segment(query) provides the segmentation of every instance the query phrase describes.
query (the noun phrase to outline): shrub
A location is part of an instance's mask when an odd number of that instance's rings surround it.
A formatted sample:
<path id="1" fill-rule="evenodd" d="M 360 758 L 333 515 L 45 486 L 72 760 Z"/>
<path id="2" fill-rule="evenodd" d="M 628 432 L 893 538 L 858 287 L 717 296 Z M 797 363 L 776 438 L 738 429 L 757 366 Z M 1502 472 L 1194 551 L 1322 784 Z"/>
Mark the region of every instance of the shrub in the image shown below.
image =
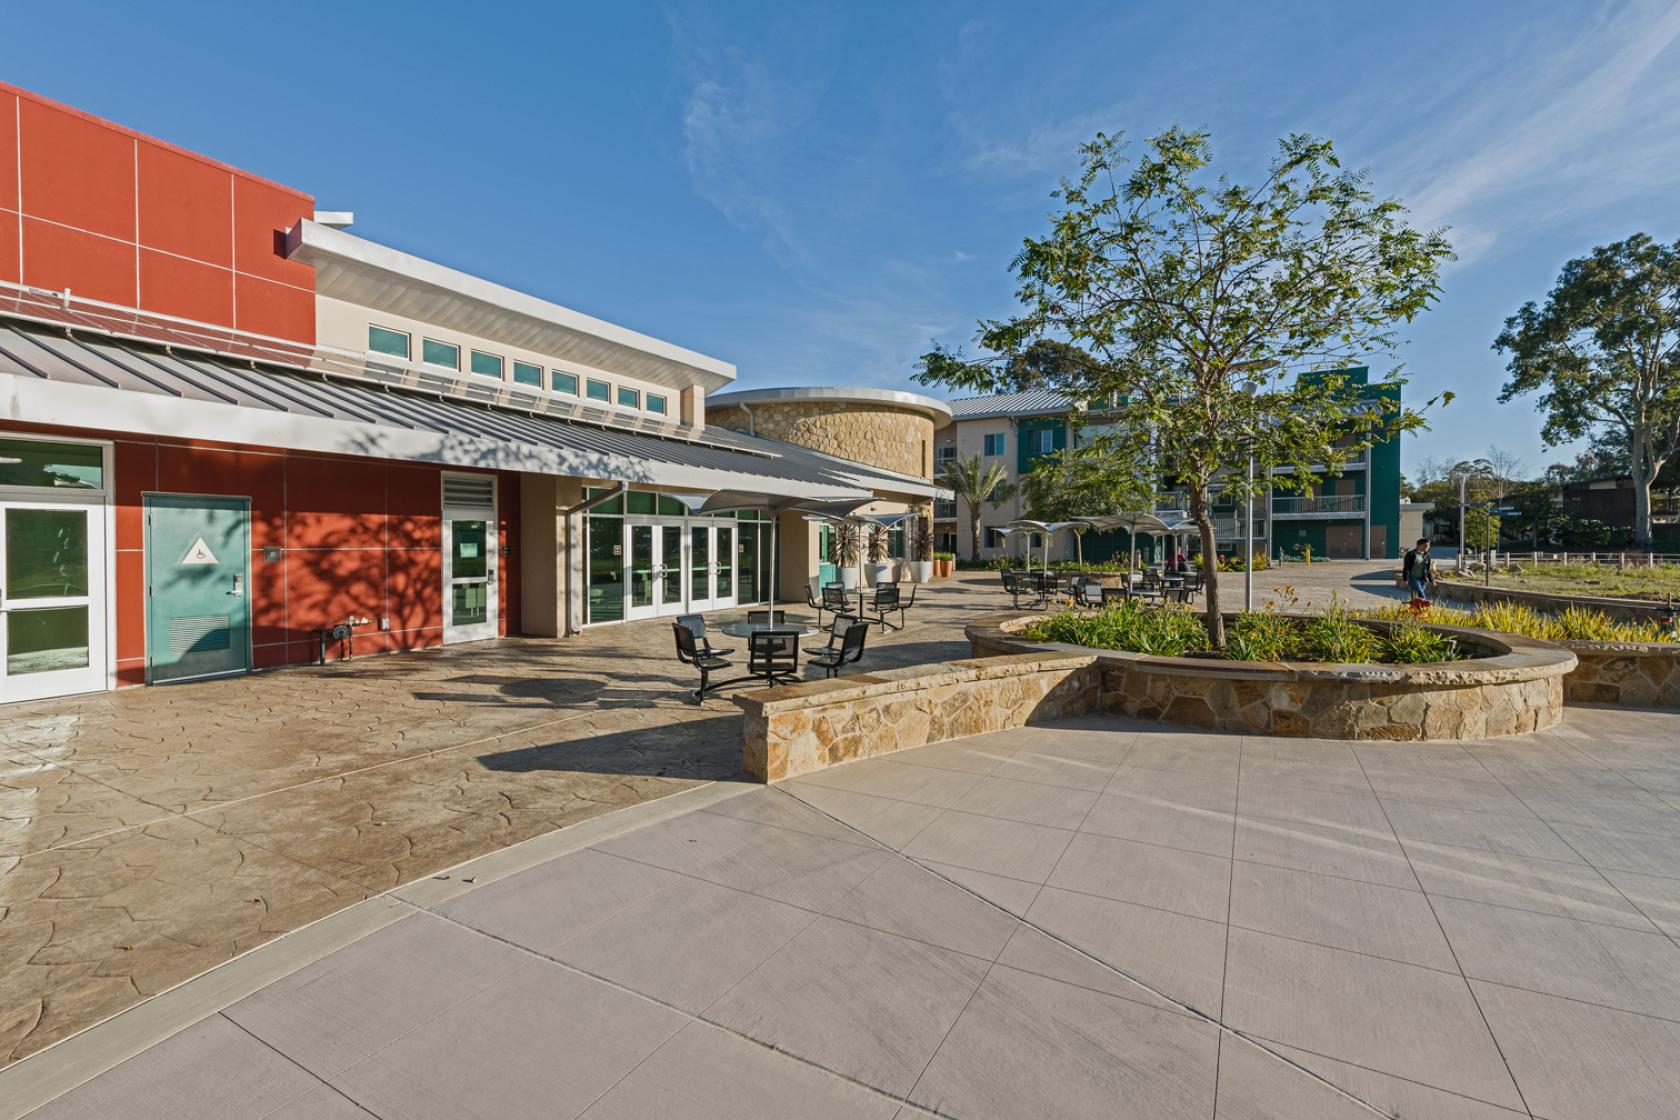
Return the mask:
<path id="1" fill-rule="evenodd" d="M 1658 622 L 1622 621 L 1590 608 L 1571 606 L 1558 615 L 1545 615 L 1526 605 L 1510 603 L 1478 604 L 1472 611 L 1434 605 L 1415 615 L 1408 606 L 1402 604 L 1361 612 L 1363 617 L 1402 622 L 1413 621 L 1441 625 L 1471 627 L 1550 641 L 1600 641 L 1653 643 L 1672 642 L 1674 636 Z"/>
<path id="2" fill-rule="evenodd" d="M 1227 627 L 1226 654 L 1230 659 L 1248 661 L 1280 661 L 1293 659 L 1299 644 L 1299 630 L 1294 620 L 1279 615 L 1260 612 L 1251 612 L 1235 616 Z"/>
<path id="3" fill-rule="evenodd" d="M 1451 639 L 1434 631 L 1415 621 L 1403 621 L 1392 627 L 1384 637 L 1387 659 L 1397 663 L 1414 664 L 1457 660 L 1456 643 Z"/>
<path id="4" fill-rule="evenodd" d="M 1367 663 L 1377 660 L 1380 644 L 1377 634 L 1371 629 L 1359 623 L 1351 614 L 1339 609 L 1333 609 L 1323 615 L 1303 619 L 1301 624 L 1305 652 L 1311 659 L 1334 663 Z"/>
<path id="5" fill-rule="evenodd" d="M 1165 656 L 1179 656 L 1209 650 L 1209 639 L 1200 614 L 1183 608 L 1148 608 L 1129 602 L 1122 602 L 1095 613 L 1084 614 L 1064 612 L 1035 621 L 1021 632 L 1028 639 Z"/>
<path id="6" fill-rule="evenodd" d="M 1454 642 L 1413 621 L 1406 621 L 1387 636 L 1364 626 L 1354 614 L 1337 607 L 1324 616 L 1304 617 L 1257 612 L 1234 615 L 1227 628 L 1226 659 L 1243 661 L 1320 661 L 1357 664 L 1384 661 L 1411 663 L 1459 660 Z M 1210 646 L 1201 614 L 1180 607 L 1148 608 L 1127 601 L 1093 613 L 1064 612 L 1036 620 L 1020 633 L 1028 639 L 1165 656 L 1182 656 L 1209 651 Z"/>

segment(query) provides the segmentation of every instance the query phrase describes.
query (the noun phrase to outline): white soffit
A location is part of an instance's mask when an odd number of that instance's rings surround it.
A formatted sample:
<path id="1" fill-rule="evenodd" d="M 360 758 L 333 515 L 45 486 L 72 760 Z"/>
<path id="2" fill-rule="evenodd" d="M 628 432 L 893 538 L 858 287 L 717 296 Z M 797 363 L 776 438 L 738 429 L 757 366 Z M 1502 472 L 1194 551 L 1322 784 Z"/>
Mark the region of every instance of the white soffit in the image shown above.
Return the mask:
<path id="1" fill-rule="evenodd" d="M 288 256 L 315 267 L 317 294 L 362 306 L 674 389 L 698 384 L 709 392 L 731 384 L 737 375 L 733 365 L 571 309 L 313 221 L 302 220 L 287 234 Z"/>

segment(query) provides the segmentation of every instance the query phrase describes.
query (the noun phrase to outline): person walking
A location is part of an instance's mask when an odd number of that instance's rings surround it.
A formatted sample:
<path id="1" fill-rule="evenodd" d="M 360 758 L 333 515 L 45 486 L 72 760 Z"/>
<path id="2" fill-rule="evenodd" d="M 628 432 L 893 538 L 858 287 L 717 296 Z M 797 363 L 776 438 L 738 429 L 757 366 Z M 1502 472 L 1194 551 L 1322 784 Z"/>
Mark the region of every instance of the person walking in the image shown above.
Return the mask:
<path id="1" fill-rule="evenodd" d="M 1436 582 L 1433 560 L 1429 556 L 1431 541 L 1427 538 L 1419 538 L 1412 549 L 1405 554 L 1403 561 L 1403 578 L 1411 594 L 1411 603 L 1427 605 L 1431 602 L 1429 591 Z"/>

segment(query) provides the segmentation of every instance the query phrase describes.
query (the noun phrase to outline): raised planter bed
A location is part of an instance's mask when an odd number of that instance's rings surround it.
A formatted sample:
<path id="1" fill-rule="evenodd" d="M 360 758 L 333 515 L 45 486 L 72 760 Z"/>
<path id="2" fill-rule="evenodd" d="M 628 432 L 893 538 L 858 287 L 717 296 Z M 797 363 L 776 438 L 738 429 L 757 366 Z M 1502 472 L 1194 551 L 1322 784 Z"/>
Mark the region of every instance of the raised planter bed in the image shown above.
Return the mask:
<path id="1" fill-rule="evenodd" d="M 1457 603 L 1511 603 L 1526 606 L 1547 614 L 1557 614 L 1570 607 L 1581 607 L 1597 611 L 1617 620 L 1647 622 L 1666 609 L 1662 602 L 1650 600 L 1567 595 L 1501 587 L 1451 579 L 1440 579 L 1433 589 L 1437 598 Z"/>
<path id="2" fill-rule="evenodd" d="M 1299 662 L 1271 663 L 1164 657 L 1027 640 L 1015 633 L 1041 616 L 1011 612 L 970 623 L 966 631 L 975 657 L 1054 653 L 1092 656 L 1099 675 L 1098 708 L 1109 713 L 1229 731 L 1351 740 L 1402 740 L 1477 739 L 1524 733 L 1553 726 L 1562 718 L 1565 676 L 1577 667 L 1576 654 L 1550 643 L 1468 628 L 1430 627 L 1455 638 L 1466 660 L 1420 665 L 1338 665 Z M 1392 624 L 1373 621 L 1367 624 L 1380 630 Z"/>

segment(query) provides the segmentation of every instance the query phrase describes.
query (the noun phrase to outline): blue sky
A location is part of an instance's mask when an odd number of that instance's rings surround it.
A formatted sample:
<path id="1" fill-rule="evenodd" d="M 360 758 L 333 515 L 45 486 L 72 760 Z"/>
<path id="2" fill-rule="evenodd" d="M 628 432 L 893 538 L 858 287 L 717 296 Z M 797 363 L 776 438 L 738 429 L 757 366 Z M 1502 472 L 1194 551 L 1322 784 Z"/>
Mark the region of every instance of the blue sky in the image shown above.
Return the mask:
<path id="1" fill-rule="evenodd" d="M 1014 303 L 1007 263 L 1024 235 L 1040 230 L 1058 178 L 1075 170 L 1074 147 L 1099 128 L 1142 138 L 1174 123 L 1213 129 L 1218 161 L 1239 177 L 1254 173 L 1283 133 L 1309 130 L 1335 139 L 1345 165 L 1369 168 L 1376 189 L 1406 201 L 1420 225 L 1448 225 L 1462 258 L 1447 271 L 1443 301 L 1414 325 L 1403 357 L 1418 397 L 1451 387 L 1459 398 L 1407 447 L 1406 460 L 1483 454 L 1491 443 L 1519 455 L 1531 471 L 1566 454 L 1542 452 L 1532 405 L 1495 403 L 1504 368 L 1489 346 L 1506 314 L 1545 292 L 1568 257 L 1640 229 L 1673 241 L 1680 230 L 1680 2 L 1558 3 L 849 4 L 131 4 L 9 4 L 0 77 L 314 193 L 321 207 L 356 211 L 356 232 L 736 362 L 742 386 L 827 383 L 904 386 L 929 341 L 966 342 L 978 317 L 1006 315 Z"/>

